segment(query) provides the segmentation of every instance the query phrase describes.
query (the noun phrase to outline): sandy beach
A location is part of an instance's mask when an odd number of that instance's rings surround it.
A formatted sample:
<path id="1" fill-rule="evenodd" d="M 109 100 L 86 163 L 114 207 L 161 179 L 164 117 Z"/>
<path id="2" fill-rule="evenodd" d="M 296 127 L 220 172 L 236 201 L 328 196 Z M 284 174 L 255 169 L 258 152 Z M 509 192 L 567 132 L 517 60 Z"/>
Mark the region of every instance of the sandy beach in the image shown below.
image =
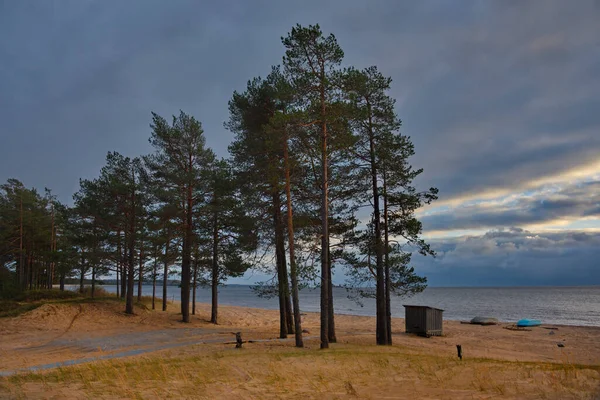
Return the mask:
<path id="1" fill-rule="evenodd" d="M 116 394 L 108 387 L 137 386 L 127 381 L 112 386 L 93 373 L 89 379 L 95 383 L 92 393 L 77 379 L 67 384 L 51 377 L 58 372 L 115 368 L 120 365 L 138 365 L 142 370 L 150 368 L 147 363 L 191 362 L 190 357 L 217 363 L 201 367 L 194 361 L 194 368 L 202 368 L 193 376 L 205 376 L 204 392 L 196 393 L 166 372 L 160 385 L 145 383 L 149 391 L 141 398 L 161 398 L 166 393 L 175 397 L 237 398 L 292 397 L 303 392 L 305 397 L 345 398 L 344 393 L 360 398 L 379 397 L 398 398 L 416 392 L 428 398 L 596 398 L 600 395 L 600 327 L 545 326 L 523 331 L 505 329 L 509 324 L 486 326 L 463 324 L 457 321 L 444 321 L 444 336 L 425 338 L 404 333 L 404 319 L 393 319 L 393 347 L 381 347 L 374 344 L 375 318 L 341 315 L 336 316 L 337 342 L 327 351 L 318 350 L 319 314 L 304 313 L 303 324 L 306 349 L 294 349 L 292 334 L 287 341 L 278 340 L 278 311 L 225 306 L 219 308 L 220 325 L 208 323 L 209 304 L 199 304 L 190 324 L 179 323 L 178 304 L 170 303 L 167 313 L 138 307 L 134 316 L 122 314 L 122 304 L 117 302 L 90 302 L 82 304 L 46 304 L 19 317 L 2 319 L 0 326 L 0 374 L 9 375 L 0 379 L 0 398 L 9 398 L 77 398 L 82 394 L 99 393 L 113 399 Z M 240 331 L 247 342 L 242 350 L 235 350 L 233 332 Z M 321 374 L 323 387 L 306 391 L 302 382 L 312 388 L 316 373 Z M 462 345 L 464 360 L 457 360 L 456 344 Z M 43 370 L 35 374 L 25 371 L 32 366 Z M 54 368 L 65 364 L 78 364 L 74 366 Z M 357 374 L 362 368 L 371 372 Z M 230 361 L 221 363 L 219 357 Z"/>

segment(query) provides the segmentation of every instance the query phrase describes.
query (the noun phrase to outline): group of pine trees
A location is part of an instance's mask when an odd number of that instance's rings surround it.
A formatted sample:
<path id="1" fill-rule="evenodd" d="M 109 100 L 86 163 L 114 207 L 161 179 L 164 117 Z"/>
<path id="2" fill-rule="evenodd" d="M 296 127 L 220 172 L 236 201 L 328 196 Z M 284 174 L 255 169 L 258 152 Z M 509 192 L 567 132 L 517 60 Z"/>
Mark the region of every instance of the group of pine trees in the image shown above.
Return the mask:
<path id="1" fill-rule="evenodd" d="M 132 314 L 137 281 L 137 296 L 141 298 L 142 282 L 151 279 L 155 293 L 158 279 L 162 279 L 162 310 L 167 310 L 167 279 L 174 273 L 180 273 L 182 320 L 187 323 L 195 312 L 195 289 L 200 285 L 210 285 L 212 292 L 211 322 L 218 323 L 218 287 L 229 277 L 242 276 L 250 267 L 273 271 L 273 280 L 257 287 L 261 294 L 279 297 L 281 338 L 294 333 L 297 347 L 303 346 L 299 296 L 300 288 L 315 281 L 321 290 L 321 348 L 336 340 L 334 315 L 332 268 L 343 269 L 347 288 L 356 295 L 376 298 L 377 344 L 392 344 L 390 295 L 404 295 L 422 291 L 427 282 L 410 267 L 411 254 L 433 255 L 432 249 L 420 237 L 422 227 L 414 211 L 437 198 L 436 188 L 418 192 L 412 182 L 423 170 L 412 168 L 408 160 L 415 152 L 409 137 L 402 135 L 393 99 L 388 94 L 392 82 L 373 66 L 362 70 L 341 67 L 344 54 L 333 35 L 324 36 L 319 26 L 296 26 L 282 40 L 285 50 L 282 66 L 274 66 L 268 75 L 251 79 L 243 92 L 234 92 L 229 104 L 230 117 L 224 126 L 234 134 L 227 159 L 219 159 L 206 144 L 201 122 L 181 111 L 169 121 L 153 112 L 150 139 L 154 153 L 133 159 L 111 151 L 97 179 L 82 180 L 71 207 L 61 204 L 47 189 L 44 196 L 12 179 L 0 187 L 0 272 L 11 278 L 18 289 L 49 287 L 58 282 L 63 289 L 66 277 L 78 276 L 82 290 L 85 277 L 92 279 L 92 297 L 97 276 L 117 277 L 117 296 L 125 297 L 125 311 Z M 12 284 L 3 278 L 0 290 Z"/>

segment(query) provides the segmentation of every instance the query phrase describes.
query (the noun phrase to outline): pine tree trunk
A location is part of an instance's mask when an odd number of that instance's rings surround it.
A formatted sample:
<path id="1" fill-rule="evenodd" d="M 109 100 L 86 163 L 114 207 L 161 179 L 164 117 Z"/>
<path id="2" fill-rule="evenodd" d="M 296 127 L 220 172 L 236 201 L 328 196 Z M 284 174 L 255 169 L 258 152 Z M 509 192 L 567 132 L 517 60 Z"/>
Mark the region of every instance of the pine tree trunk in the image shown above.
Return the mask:
<path id="1" fill-rule="evenodd" d="M 331 260 L 330 251 L 328 251 L 329 255 L 329 259 L 328 261 L 329 265 L 328 274 L 328 295 L 329 299 L 328 308 L 328 341 L 331 343 L 336 343 L 337 341 L 335 330 L 334 303 L 333 305 L 333 290 Z"/>
<path id="2" fill-rule="evenodd" d="M 327 141 L 328 137 L 326 119 L 324 78 L 322 78 L 320 91 L 321 115 L 321 130 L 322 138 L 321 157 L 322 164 L 321 207 L 321 298 L 320 313 L 321 324 L 320 333 L 321 341 L 320 348 L 325 349 L 329 347 L 329 329 L 328 325 L 330 308 L 329 307 L 330 298 L 329 297 L 329 284 L 330 268 L 328 255 L 329 249 L 329 227 L 328 220 L 329 216 L 328 183 L 328 156 Z M 324 77 L 323 69 L 320 76 Z"/>
<path id="3" fill-rule="evenodd" d="M 387 337 L 388 341 L 387 345 L 392 345 L 391 308 L 391 282 L 389 260 L 389 242 L 388 219 L 388 203 L 386 179 L 386 172 L 384 168 L 383 173 L 383 192 L 384 214 L 384 255 L 385 277 L 385 291 L 386 311 L 387 327 L 388 333 Z"/>
<path id="4" fill-rule="evenodd" d="M 126 297 L 127 283 L 127 263 L 123 262 L 121 266 L 121 292 L 120 297 L 123 299 L 127 298 Z M 126 256 L 126 249 L 124 249 L 124 260 L 125 262 Z"/>
<path id="5" fill-rule="evenodd" d="M 290 297 L 290 291 L 285 248 L 285 235 L 283 227 L 283 217 L 281 213 L 280 207 L 278 211 L 278 219 L 279 223 L 278 228 L 278 241 L 276 245 L 279 247 L 280 261 L 280 267 L 278 275 L 280 278 L 284 302 L 285 312 L 285 325 L 287 334 L 293 334 L 294 332 L 292 305 Z M 282 205 L 279 202 L 279 207 Z"/>
<path id="6" fill-rule="evenodd" d="M 31 255 L 30 257 L 30 261 L 31 259 L 30 266 L 30 272 L 31 270 L 30 277 L 30 282 L 29 286 L 30 290 L 35 289 L 36 287 L 36 274 L 35 265 L 33 261 L 33 257 Z"/>
<path id="7" fill-rule="evenodd" d="M 84 272 L 83 267 L 80 272 L 79 293 L 83 293 L 84 289 Z"/>
<path id="8" fill-rule="evenodd" d="M 27 270 L 28 282 L 28 286 L 29 290 L 33 289 L 33 276 L 32 261 L 31 263 L 32 258 L 31 254 L 27 254 Z"/>
<path id="9" fill-rule="evenodd" d="M 31 274 L 30 283 L 30 289 L 36 289 L 36 281 L 37 273 L 36 275 L 37 270 L 36 270 L 33 256 L 32 254 L 30 257 L 31 262 L 30 265 Z M 33 250 L 32 253 L 33 254 Z"/>
<path id="10" fill-rule="evenodd" d="M 134 271 L 135 267 L 134 258 L 134 244 L 132 239 L 130 239 L 130 243 L 128 251 L 127 279 L 126 302 L 126 314 L 133 314 L 134 310 L 133 311 L 134 288 L 135 284 L 134 283 Z M 134 235 L 130 233 L 131 237 Z"/>
<path id="11" fill-rule="evenodd" d="M 162 297 L 163 295 L 162 302 L 162 311 L 167 311 L 167 295 L 168 273 L 168 261 L 169 249 L 170 237 L 168 234 L 165 246 L 164 260 L 163 273 L 163 278 Z"/>
<path id="12" fill-rule="evenodd" d="M 31 253 L 27 255 L 28 277 L 29 277 L 29 288 L 30 290 L 33 289 L 34 275 L 33 264 L 32 259 L 33 261 L 33 257 Z"/>
<path id="13" fill-rule="evenodd" d="M 281 258 L 281 267 L 285 306 L 286 330 L 288 334 L 294 334 L 294 327 L 292 305 L 290 294 L 290 289 L 288 273 L 287 266 L 287 258 L 285 248 L 285 234 L 283 226 L 283 217 L 280 212 L 279 219 L 281 224 L 280 229 L 279 242 Z"/>
<path id="14" fill-rule="evenodd" d="M 218 222 L 218 218 L 216 206 L 215 205 L 213 212 L 213 220 L 212 257 L 211 287 L 212 302 L 211 300 L 211 323 L 218 324 L 218 287 L 219 279 L 218 256 L 218 243 L 219 239 Z"/>
<path id="15" fill-rule="evenodd" d="M 51 218 L 51 224 L 50 247 L 51 257 L 54 258 L 55 248 L 55 225 L 54 206 L 52 203 Z M 54 266 L 54 261 L 51 261 L 47 269 L 47 287 L 52 290 L 53 286 Z"/>
<path id="16" fill-rule="evenodd" d="M 98 250 L 97 246 L 98 242 L 97 237 L 97 225 L 96 220 L 94 217 L 93 230 L 93 240 L 92 255 L 91 259 L 92 263 L 92 272 L 91 293 L 90 293 L 92 300 L 95 295 L 95 282 L 96 264 L 98 260 Z"/>
<path id="17" fill-rule="evenodd" d="M 281 275 L 281 261 L 280 259 L 276 261 L 277 265 L 278 273 L 278 292 L 280 315 L 280 338 L 287 338 L 287 324 L 286 309 L 285 298 L 284 293 L 283 282 L 280 277 Z M 276 249 L 276 254 L 280 253 Z"/>
<path id="18" fill-rule="evenodd" d="M 92 268 L 92 274 L 91 293 L 91 298 L 93 299 L 95 296 L 95 292 L 96 274 L 96 268 L 94 265 Z"/>
<path id="19" fill-rule="evenodd" d="M 134 310 L 133 308 L 134 288 L 134 270 L 135 266 L 134 259 L 135 243 L 136 221 L 135 210 L 136 206 L 135 185 L 135 173 L 132 169 L 132 183 L 133 183 L 131 195 L 131 201 L 130 218 L 128 226 L 129 230 L 128 237 L 128 254 L 127 277 L 126 311 L 127 314 L 133 314 Z"/>
<path id="20" fill-rule="evenodd" d="M 82 251 L 81 260 L 80 280 L 79 288 L 79 292 L 82 293 L 83 293 L 84 289 L 84 285 L 85 267 L 85 261 L 84 254 Z"/>
<path id="21" fill-rule="evenodd" d="M 51 263 L 48 264 L 47 272 L 47 276 L 46 287 L 49 289 L 53 289 L 53 280 L 54 282 L 53 276 L 54 274 L 53 269 L 54 271 L 53 264 Z"/>
<path id="22" fill-rule="evenodd" d="M 140 241 L 139 262 L 138 282 L 137 299 L 138 302 L 141 302 L 142 294 L 143 274 L 144 276 L 143 269 L 143 263 L 144 251 L 143 236 Z"/>
<path id="23" fill-rule="evenodd" d="M 59 283 L 60 287 L 60 291 L 64 291 L 65 289 L 65 273 L 61 273 L 60 276 L 60 281 Z"/>
<path id="24" fill-rule="evenodd" d="M 197 282 L 198 262 L 197 254 L 196 252 L 196 257 L 194 261 L 193 281 L 192 292 L 192 315 L 196 315 L 196 298 Z"/>
<path id="25" fill-rule="evenodd" d="M 289 253 L 290 261 L 290 268 L 292 287 L 292 292 L 293 310 L 295 334 L 295 343 L 296 347 L 303 347 L 303 342 L 301 322 L 301 317 L 299 301 L 298 275 L 296 270 L 295 247 L 293 220 L 293 213 L 291 195 L 291 186 L 290 171 L 288 149 L 288 139 L 286 135 L 284 139 L 284 160 L 286 180 L 287 219 Z"/>
<path id="26" fill-rule="evenodd" d="M 287 338 L 287 323 L 285 293 L 286 293 L 283 278 L 283 269 L 285 266 L 284 256 L 285 250 L 283 246 L 281 246 L 282 241 L 281 216 L 281 207 L 279 195 L 274 189 L 273 194 L 273 219 L 275 235 L 275 250 L 277 271 L 278 283 L 278 292 L 280 316 L 280 338 Z"/>
<path id="27" fill-rule="evenodd" d="M 190 285 L 191 255 L 192 233 L 192 208 L 193 204 L 192 185 L 188 183 L 186 190 L 186 206 L 185 213 L 184 236 L 182 254 L 182 263 L 181 267 L 182 271 L 181 290 L 181 307 L 182 321 L 186 323 L 190 323 Z"/>
<path id="28" fill-rule="evenodd" d="M 286 329 L 289 334 L 294 334 L 295 332 L 294 327 L 294 323 L 292 305 L 290 294 L 289 282 L 287 274 L 287 263 L 284 264 L 286 273 L 284 281 L 285 283 L 285 288 L 286 296 L 285 294 L 286 316 Z M 284 252 L 285 255 L 285 249 Z"/>
<path id="29" fill-rule="evenodd" d="M 152 298 L 152 310 L 155 310 L 156 289 L 157 266 L 158 259 L 158 250 L 156 246 L 155 245 L 154 256 L 153 270 L 152 277 L 153 281 Z"/>
<path id="30" fill-rule="evenodd" d="M 121 232 L 119 229 L 117 232 L 117 249 L 116 270 L 116 295 L 118 299 L 120 296 L 120 284 L 121 262 Z"/>
<path id="31" fill-rule="evenodd" d="M 376 161 L 375 146 L 375 140 L 373 128 L 371 105 L 367 97 L 369 139 L 370 153 L 370 162 L 372 185 L 373 207 L 373 216 L 375 243 L 376 261 L 376 342 L 380 345 L 384 345 L 388 343 L 388 335 L 386 309 L 385 294 L 385 281 L 383 261 L 383 254 L 381 240 L 381 215 L 379 205 L 380 200 L 378 184 L 378 173 Z"/>
<path id="32" fill-rule="evenodd" d="M 118 255 L 121 257 L 121 298 L 124 299 L 126 298 L 127 282 L 127 265 L 128 259 L 127 252 L 127 248 L 129 241 L 127 227 L 125 227 L 124 238 L 124 244 L 122 248 L 122 254 Z"/>

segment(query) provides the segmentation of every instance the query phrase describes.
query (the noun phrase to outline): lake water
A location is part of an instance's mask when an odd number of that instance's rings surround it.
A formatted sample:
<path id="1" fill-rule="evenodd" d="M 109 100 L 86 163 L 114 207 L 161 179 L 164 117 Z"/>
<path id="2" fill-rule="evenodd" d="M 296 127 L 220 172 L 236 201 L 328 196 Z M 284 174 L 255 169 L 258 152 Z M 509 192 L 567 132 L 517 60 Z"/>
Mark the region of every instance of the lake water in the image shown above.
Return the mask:
<path id="1" fill-rule="evenodd" d="M 422 293 L 409 298 L 392 297 L 392 316 L 404 318 L 403 304 L 412 305 L 425 305 L 443 309 L 445 320 L 469 320 L 476 316 L 494 317 L 505 322 L 515 322 L 521 318 L 540 319 L 543 323 L 588 326 L 600 326 L 600 285 L 587 287 L 518 287 L 484 288 L 475 287 L 461 288 L 428 288 Z M 278 309 L 278 300 L 260 298 L 256 296 L 249 286 L 239 285 L 220 286 L 219 293 L 219 304 L 269 309 Z M 375 300 L 364 298 L 362 307 L 349 298 L 345 289 L 335 287 L 334 292 L 335 313 L 370 316 L 375 316 Z M 304 289 L 300 293 L 300 306 L 302 311 L 315 312 L 320 311 L 319 298 L 319 290 Z M 197 301 L 207 303 L 211 301 L 210 290 L 206 288 L 198 288 L 196 297 Z M 168 286 L 168 300 L 180 300 L 180 289 L 176 286 Z M 152 285 L 143 285 L 143 295 L 152 296 Z M 102 287 L 109 292 L 116 293 L 116 285 L 103 285 Z M 162 296 L 162 286 L 157 286 L 157 296 Z"/>

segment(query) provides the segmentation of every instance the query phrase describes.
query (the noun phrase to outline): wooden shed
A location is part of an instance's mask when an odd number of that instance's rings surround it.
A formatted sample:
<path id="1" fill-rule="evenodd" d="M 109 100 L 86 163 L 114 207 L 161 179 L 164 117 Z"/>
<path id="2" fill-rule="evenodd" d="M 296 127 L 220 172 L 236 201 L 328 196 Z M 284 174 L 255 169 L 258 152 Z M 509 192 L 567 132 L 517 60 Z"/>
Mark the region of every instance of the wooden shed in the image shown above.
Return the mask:
<path id="1" fill-rule="evenodd" d="M 413 333 L 424 336 L 439 336 L 443 335 L 443 312 L 444 310 L 427 306 L 404 305 L 405 309 L 405 329 L 407 333 Z"/>

